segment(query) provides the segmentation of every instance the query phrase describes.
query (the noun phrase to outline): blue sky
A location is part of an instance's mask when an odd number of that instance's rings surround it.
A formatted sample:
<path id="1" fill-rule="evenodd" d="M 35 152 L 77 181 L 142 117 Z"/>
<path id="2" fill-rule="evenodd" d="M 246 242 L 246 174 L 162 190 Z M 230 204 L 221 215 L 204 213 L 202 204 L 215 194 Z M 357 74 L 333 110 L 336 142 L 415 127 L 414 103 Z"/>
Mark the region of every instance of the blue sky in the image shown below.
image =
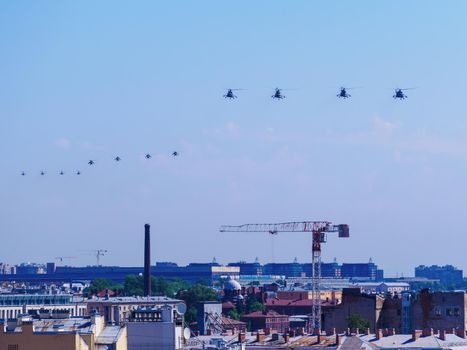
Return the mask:
<path id="1" fill-rule="evenodd" d="M 67 263 L 83 265 L 94 263 L 93 257 L 82 253 L 86 249 L 109 249 L 103 264 L 142 265 L 143 223 L 153 224 L 153 261 L 210 261 L 215 255 L 220 262 L 241 260 L 310 261 L 310 237 L 306 234 L 282 234 L 275 238 L 273 255 L 269 236 L 258 234 L 218 234 L 219 225 L 297 220 L 327 220 L 351 225 L 351 239 L 330 238 L 323 251 L 324 261 L 365 262 L 371 257 L 391 275 L 411 275 L 416 264 L 452 264 L 467 270 L 466 254 L 465 213 L 467 161 L 466 44 L 465 1 L 350 1 L 245 1 L 225 2 L 13 1 L 0 4 L 0 175 L 0 262 L 50 261 L 57 256 L 77 256 Z M 405 101 L 393 101 L 393 87 L 416 87 Z M 340 85 L 363 87 L 352 91 L 352 98 L 343 102 L 335 97 Z M 221 98 L 227 87 L 245 88 L 234 102 Z M 275 87 L 289 88 L 284 101 L 273 101 L 270 97 Z M 111 160 L 118 153 L 124 159 L 118 165 Z M 141 157 L 148 151 L 155 156 L 148 162 Z M 179 150 L 180 158 L 170 158 L 172 150 Z M 96 167 L 86 166 L 89 159 L 96 159 Z M 79 177 L 69 174 L 79 169 L 84 173 Z M 38 176 L 40 170 L 48 171 L 45 177 Z"/>

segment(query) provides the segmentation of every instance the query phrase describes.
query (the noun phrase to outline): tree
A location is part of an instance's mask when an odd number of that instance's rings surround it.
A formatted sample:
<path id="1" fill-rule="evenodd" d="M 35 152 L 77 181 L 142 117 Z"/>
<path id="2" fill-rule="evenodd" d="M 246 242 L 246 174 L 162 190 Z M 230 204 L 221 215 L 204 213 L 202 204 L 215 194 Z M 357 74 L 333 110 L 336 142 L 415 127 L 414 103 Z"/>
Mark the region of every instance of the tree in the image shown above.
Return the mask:
<path id="1" fill-rule="evenodd" d="M 233 309 L 229 311 L 228 316 L 232 319 L 236 320 L 240 320 L 240 315 L 237 311 L 236 309 Z"/>
<path id="2" fill-rule="evenodd" d="M 90 296 L 95 295 L 99 292 L 105 289 L 111 289 L 117 292 L 121 291 L 123 288 L 120 284 L 116 284 L 112 281 L 107 279 L 98 278 L 93 281 L 92 282 L 90 286 L 83 291 L 85 296 Z"/>
<path id="3" fill-rule="evenodd" d="M 144 292 L 144 283 L 143 276 L 139 275 L 129 275 L 125 277 L 124 284 L 124 294 L 127 296 L 143 296 Z"/>
<path id="4" fill-rule="evenodd" d="M 188 283 L 179 279 L 173 280 L 167 280 L 162 277 L 157 277 L 151 276 L 151 295 L 162 295 L 170 297 L 174 297 L 178 291 L 185 289 L 189 287 Z M 144 292 L 144 277 L 140 275 L 128 275 L 125 279 L 124 286 L 123 290 L 125 295 L 130 296 L 134 295 L 143 296 Z"/>
<path id="5" fill-rule="evenodd" d="M 257 311 L 264 311 L 265 307 L 264 306 L 258 299 L 254 294 L 248 294 L 245 299 L 246 308 L 245 312 L 249 313 Z"/>
<path id="6" fill-rule="evenodd" d="M 347 324 L 348 328 L 353 329 L 358 329 L 360 333 L 364 333 L 367 328 L 371 328 L 371 323 L 370 321 L 365 319 L 359 315 L 357 314 L 351 314 L 347 319 Z"/>
<path id="7" fill-rule="evenodd" d="M 265 306 L 261 303 L 257 301 L 256 301 L 249 305 L 248 311 L 251 313 L 252 312 L 259 311 L 263 311 L 265 310 Z"/>
<path id="8" fill-rule="evenodd" d="M 176 279 L 169 281 L 169 282 L 164 292 L 165 295 L 169 297 L 175 297 L 179 291 L 188 289 L 190 286 L 190 284 L 180 279 Z"/>
<path id="9" fill-rule="evenodd" d="M 191 286 L 187 289 L 179 291 L 176 295 L 178 299 L 185 301 L 189 312 L 185 313 L 185 320 L 188 322 L 192 322 L 196 320 L 196 307 L 199 302 L 204 301 L 214 301 L 218 300 L 217 293 L 211 288 L 200 284 L 196 284 Z"/>

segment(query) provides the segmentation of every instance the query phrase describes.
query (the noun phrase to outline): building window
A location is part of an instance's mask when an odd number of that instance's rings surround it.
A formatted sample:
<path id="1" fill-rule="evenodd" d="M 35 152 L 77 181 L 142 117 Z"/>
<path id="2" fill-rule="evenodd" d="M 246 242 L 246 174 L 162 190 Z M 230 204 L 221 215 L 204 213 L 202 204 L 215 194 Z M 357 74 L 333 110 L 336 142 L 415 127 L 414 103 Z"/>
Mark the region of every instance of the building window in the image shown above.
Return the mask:
<path id="1" fill-rule="evenodd" d="M 453 312 L 452 314 L 452 309 L 450 308 L 446 308 L 446 316 L 452 316 Z"/>
<path id="2" fill-rule="evenodd" d="M 460 309 L 457 307 L 455 307 L 454 310 L 454 316 L 460 316 Z"/>
<path id="3" fill-rule="evenodd" d="M 441 316 L 442 314 L 441 309 L 437 307 L 435 308 L 434 309 L 434 315 L 437 316 Z"/>
<path id="4" fill-rule="evenodd" d="M 7 346 L 7 350 L 18 350 L 18 345 L 16 344 L 10 344 Z"/>

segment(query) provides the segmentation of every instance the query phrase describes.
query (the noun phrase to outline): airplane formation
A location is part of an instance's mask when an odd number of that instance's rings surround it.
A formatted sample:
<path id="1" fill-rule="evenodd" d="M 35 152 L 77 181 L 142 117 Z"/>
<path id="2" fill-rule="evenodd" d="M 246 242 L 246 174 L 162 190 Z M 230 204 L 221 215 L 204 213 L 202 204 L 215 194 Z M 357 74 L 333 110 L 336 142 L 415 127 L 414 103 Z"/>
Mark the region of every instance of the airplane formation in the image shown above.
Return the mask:
<path id="1" fill-rule="evenodd" d="M 88 166 L 96 166 L 96 161 L 92 159 L 91 159 L 87 161 Z M 121 157 L 117 155 L 112 159 L 116 162 L 120 162 L 124 159 Z M 146 153 L 145 155 L 144 153 L 144 158 L 148 160 L 152 158 L 152 156 L 150 153 Z M 171 154 L 172 157 L 177 157 L 179 156 L 179 152 L 174 150 Z M 45 176 L 47 171 L 43 170 L 42 169 L 39 173 L 40 176 Z M 65 171 L 61 170 L 57 173 L 61 176 L 66 175 Z M 79 175 L 83 174 L 82 173 L 79 169 L 72 174 Z M 23 170 L 20 173 L 21 176 L 26 176 L 27 172 Z"/>

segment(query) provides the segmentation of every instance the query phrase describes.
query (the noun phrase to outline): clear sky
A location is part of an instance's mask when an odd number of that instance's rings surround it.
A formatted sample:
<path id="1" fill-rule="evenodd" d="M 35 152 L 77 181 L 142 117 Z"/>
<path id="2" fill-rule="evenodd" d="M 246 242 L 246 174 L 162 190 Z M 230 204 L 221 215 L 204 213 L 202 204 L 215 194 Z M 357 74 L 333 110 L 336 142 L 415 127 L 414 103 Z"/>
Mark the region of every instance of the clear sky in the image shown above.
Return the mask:
<path id="1" fill-rule="evenodd" d="M 152 224 L 153 261 L 210 262 L 214 256 L 222 263 L 241 260 L 311 261 L 310 235 L 290 232 L 275 237 L 274 250 L 267 234 L 220 234 L 219 225 L 298 220 L 328 220 L 351 225 L 351 239 L 330 238 L 323 251 L 323 261 L 367 262 L 370 257 L 391 276 L 412 274 L 417 264 L 452 264 L 467 271 L 467 138 L 466 77 L 467 1 L 114 1 L 106 1 L 1 1 L 0 13 L 0 262 L 51 261 L 58 256 L 74 256 L 67 264 L 86 265 L 96 262 L 85 250 L 108 249 L 102 264 L 143 265 L 143 223 Z M 391 99 L 394 87 L 417 87 L 404 102 Z M 335 98 L 340 86 L 359 86 L 348 101 Z M 228 87 L 249 89 L 238 92 L 239 100 L 230 101 L 221 98 Z M 289 88 L 283 101 L 269 98 L 275 87 Z M 142 157 L 147 151 L 155 156 L 147 162 Z M 111 159 L 118 154 L 124 160 L 117 164 Z M 93 168 L 86 164 L 89 158 L 97 161 Z M 169 157 L 173 150 L 181 152 L 178 158 Z M 81 169 L 81 177 L 71 174 Z"/>

